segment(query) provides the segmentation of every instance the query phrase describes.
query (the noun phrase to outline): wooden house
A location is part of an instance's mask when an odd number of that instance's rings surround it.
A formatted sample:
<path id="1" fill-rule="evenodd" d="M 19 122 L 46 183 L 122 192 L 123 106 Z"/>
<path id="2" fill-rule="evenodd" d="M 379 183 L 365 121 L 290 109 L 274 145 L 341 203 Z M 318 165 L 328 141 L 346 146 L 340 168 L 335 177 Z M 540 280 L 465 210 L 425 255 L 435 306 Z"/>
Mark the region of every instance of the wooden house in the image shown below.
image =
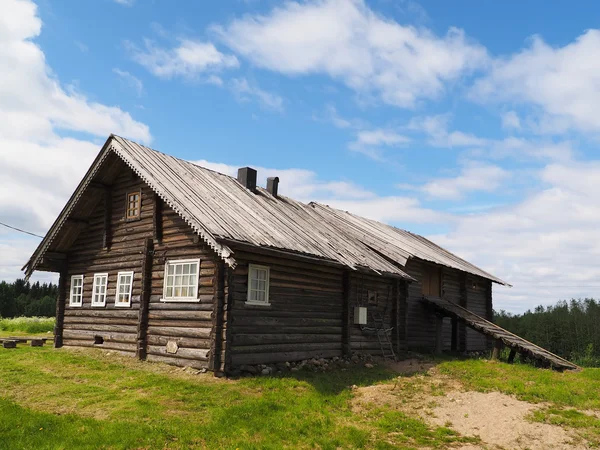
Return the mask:
<path id="1" fill-rule="evenodd" d="M 144 359 L 228 373 L 243 365 L 346 355 L 355 352 L 392 356 L 410 349 L 425 351 L 452 349 L 477 352 L 488 348 L 486 337 L 455 319 L 443 319 L 422 301 L 423 297 L 446 299 L 490 320 L 492 315 L 492 284 L 505 282 L 418 235 L 317 203 L 304 204 L 278 193 L 279 178 L 269 178 L 266 188 L 256 186 L 256 170 L 241 167 L 236 179 L 156 151 L 112 134 L 47 234 L 24 268 L 28 277 L 36 270 L 60 273 L 54 346 L 85 346 L 119 350 Z"/>

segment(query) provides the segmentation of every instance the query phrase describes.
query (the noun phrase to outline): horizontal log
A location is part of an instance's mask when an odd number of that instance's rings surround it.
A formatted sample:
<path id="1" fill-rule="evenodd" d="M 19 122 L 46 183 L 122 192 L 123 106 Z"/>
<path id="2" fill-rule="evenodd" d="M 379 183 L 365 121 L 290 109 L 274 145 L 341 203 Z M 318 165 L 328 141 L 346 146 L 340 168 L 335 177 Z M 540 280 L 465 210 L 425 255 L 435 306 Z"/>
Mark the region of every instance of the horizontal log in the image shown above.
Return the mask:
<path id="1" fill-rule="evenodd" d="M 286 333 L 309 334 L 336 334 L 341 335 L 342 331 L 342 327 L 299 327 L 277 326 L 266 327 L 258 329 L 252 326 L 245 326 L 241 327 L 234 324 L 235 333 L 248 334 L 258 333 L 269 334 L 282 334 Z"/>
<path id="2" fill-rule="evenodd" d="M 189 348 L 197 348 L 210 349 L 211 340 L 209 338 L 205 339 L 188 338 L 174 337 L 165 336 L 149 335 L 148 338 L 148 344 L 153 345 L 158 345 L 165 346 L 169 341 L 173 341 L 177 342 L 178 346 Z"/>
<path id="3" fill-rule="evenodd" d="M 102 344 L 93 345 L 93 347 L 105 350 L 115 350 L 123 352 L 129 352 L 136 353 L 137 344 L 106 341 Z"/>
<path id="4" fill-rule="evenodd" d="M 231 349 L 232 354 L 258 354 L 270 352 L 278 353 L 285 352 L 290 352 L 303 351 L 307 352 L 312 351 L 337 351 L 340 355 L 342 349 L 341 338 L 339 343 L 321 343 L 285 344 L 275 344 L 263 345 L 243 346 L 233 345 Z"/>
<path id="5" fill-rule="evenodd" d="M 233 321 L 238 326 L 254 326 L 258 328 L 262 327 L 277 326 L 287 326 L 298 327 L 309 326 L 316 327 L 325 326 L 342 327 L 341 318 L 335 319 L 326 319 L 297 317 L 272 317 L 265 311 L 265 317 L 258 317 L 254 316 L 250 317 L 246 316 L 235 315 Z"/>
<path id="6" fill-rule="evenodd" d="M 163 302 L 159 301 L 159 297 L 151 297 L 150 308 L 151 313 L 158 311 L 183 311 L 187 312 L 198 311 L 212 311 L 213 307 L 212 302 L 210 304 L 198 302 L 191 302 L 187 303 L 179 302 Z"/>
<path id="7" fill-rule="evenodd" d="M 95 324 L 123 325 L 137 326 L 138 320 L 136 319 L 128 319 L 120 317 L 108 318 L 91 317 L 79 316 L 66 316 L 63 323 L 76 324 L 80 324 L 82 325 L 90 323 Z"/>
<path id="8" fill-rule="evenodd" d="M 86 310 L 79 308 L 75 309 L 65 310 L 65 316 L 74 317 L 82 317 L 105 318 L 117 318 L 138 319 L 138 310 L 122 309 L 98 310 Z"/>
<path id="9" fill-rule="evenodd" d="M 341 356 L 341 347 L 340 350 L 301 351 L 290 352 L 272 353 L 235 354 L 231 356 L 232 366 L 237 366 L 245 364 L 262 364 L 291 361 L 296 361 L 313 358 L 328 358 L 336 356 Z"/>
<path id="10" fill-rule="evenodd" d="M 212 320 L 169 320 L 157 319 L 153 319 L 148 322 L 148 326 L 171 327 L 196 328 L 212 328 Z"/>
<path id="11" fill-rule="evenodd" d="M 106 341 L 110 341 L 128 343 L 133 343 L 137 342 L 137 338 L 136 333 L 120 333 L 102 332 L 86 330 L 67 330 L 66 328 L 63 332 L 63 336 L 66 340 L 66 338 L 78 340 L 89 340 L 93 342 L 95 336 L 100 336 Z"/>
<path id="12" fill-rule="evenodd" d="M 210 328 L 191 328 L 169 327 L 149 326 L 148 331 L 148 335 L 170 336 L 177 337 L 204 338 L 209 338 L 211 330 Z"/>
<path id="13" fill-rule="evenodd" d="M 161 363 L 183 367 L 191 367 L 197 369 L 208 369 L 208 361 L 202 361 L 194 360 L 179 358 L 171 356 L 163 356 L 148 354 L 147 361 Z"/>
<path id="14" fill-rule="evenodd" d="M 136 326 L 116 325 L 101 325 L 87 324 L 83 325 L 79 324 L 72 324 L 64 323 L 64 330 L 82 330 L 102 332 L 109 332 L 132 333 L 136 333 Z"/>
<path id="15" fill-rule="evenodd" d="M 329 335 L 325 334 L 292 334 L 288 333 L 280 334 L 245 334 L 235 333 L 233 336 L 233 342 L 236 346 L 269 344 L 290 343 L 323 343 L 330 342 L 341 343 L 341 334 L 333 334 Z"/>
<path id="16" fill-rule="evenodd" d="M 208 356 L 209 350 L 205 349 L 179 348 L 175 354 L 167 353 L 165 346 L 148 345 L 148 354 L 171 357 L 171 356 L 179 358 L 196 360 L 199 361 L 208 361 Z"/>
<path id="17" fill-rule="evenodd" d="M 290 311 L 286 309 L 284 310 L 277 307 L 280 305 L 271 305 L 274 307 L 267 310 L 263 309 L 258 309 L 242 308 L 236 309 L 236 318 L 240 317 L 249 318 L 263 318 L 267 312 L 269 317 L 281 317 L 279 318 L 291 317 L 295 318 L 300 317 L 307 319 L 332 319 L 341 320 L 341 311 L 315 311 L 310 309 L 302 311 L 301 315 L 296 311 Z"/>
<path id="18" fill-rule="evenodd" d="M 182 311 L 160 310 L 154 310 L 149 313 L 149 319 L 154 319 L 177 320 L 179 319 L 184 320 L 212 320 L 212 311 Z"/>
<path id="19" fill-rule="evenodd" d="M 75 330 L 65 329 L 63 332 L 63 337 L 66 338 L 78 340 L 89 340 L 93 342 L 95 336 L 100 336 L 106 341 L 111 341 L 129 343 L 136 343 L 136 332 L 128 333 L 102 332 L 82 329 L 83 330 Z"/>

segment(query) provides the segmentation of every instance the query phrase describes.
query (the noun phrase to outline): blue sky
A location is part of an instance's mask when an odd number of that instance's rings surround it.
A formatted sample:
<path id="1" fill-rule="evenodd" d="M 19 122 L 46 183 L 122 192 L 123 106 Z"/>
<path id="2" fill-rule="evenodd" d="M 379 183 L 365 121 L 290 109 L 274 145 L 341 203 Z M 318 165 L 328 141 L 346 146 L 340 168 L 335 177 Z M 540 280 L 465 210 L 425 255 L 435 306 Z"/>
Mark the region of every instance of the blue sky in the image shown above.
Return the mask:
<path id="1" fill-rule="evenodd" d="M 600 187 L 600 163 L 596 149 L 600 127 L 600 31 L 594 28 L 600 7 L 594 3 L 540 2 L 479 2 L 319 0 L 291 2 L 253 0 L 216 2 L 119 0 L 77 1 L 0 0 L 5 16 L 0 19 L 0 64 L 5 68 L 0 75 L 0 221 L 43 235 L 111 131 L 163 151 L 232 174 L 241 164 L 259 167 L 259 176 L 280 175 L 280 192 L 304 200 L 316 200 L 421 233 L 514 284 L 514 289 L 495 289 L 495 306 L 516 312 L 565 298 L 597 296 L 600 289 L 599 203 L 594 192 Z M 0 228 L 0 279 L 15 279 L 38 240 Z"/>

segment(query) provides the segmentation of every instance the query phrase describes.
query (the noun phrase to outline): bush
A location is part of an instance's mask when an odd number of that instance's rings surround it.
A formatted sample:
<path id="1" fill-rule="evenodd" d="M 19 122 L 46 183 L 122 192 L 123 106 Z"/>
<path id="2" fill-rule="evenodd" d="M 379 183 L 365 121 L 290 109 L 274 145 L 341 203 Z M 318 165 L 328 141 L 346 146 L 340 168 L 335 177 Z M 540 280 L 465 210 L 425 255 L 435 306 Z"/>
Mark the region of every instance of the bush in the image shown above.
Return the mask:
<path id="1" fill-rule="evenodd" d="M 584 352 L 580 353 L 576 352 L 573 352 L 570 359 L 576 364 L 582 367 L 600 367 L 600 357 L 595 356 L 594 346 L 590 343 L 586 348 Z"/>
<path id="2" fill-rule="evenodd" d="M 6 319 L 0 319 L 0 331 L 5 331 L 10 332 L 19 331 L 27 333 L 41 333 L 52 332 L 54 328 L 55 320 L 54 318 L 42 317 L 16 317 L 18 318 Z"/>

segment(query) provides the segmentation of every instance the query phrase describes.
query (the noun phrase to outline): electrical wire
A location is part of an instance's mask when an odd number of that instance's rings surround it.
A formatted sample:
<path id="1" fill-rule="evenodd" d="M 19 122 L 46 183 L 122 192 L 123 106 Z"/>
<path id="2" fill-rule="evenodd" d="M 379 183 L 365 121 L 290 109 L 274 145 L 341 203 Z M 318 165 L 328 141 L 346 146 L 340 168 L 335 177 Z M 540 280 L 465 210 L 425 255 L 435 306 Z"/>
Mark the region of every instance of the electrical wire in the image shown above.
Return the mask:
<path id="1" fill-rule="evenodd" d="M 26 234 L 43 239 L 45 237 L 31 232 L 26 231 L 16 227 L 0 222 L 0 225 L 4 226 L 13 230 Z"/>

